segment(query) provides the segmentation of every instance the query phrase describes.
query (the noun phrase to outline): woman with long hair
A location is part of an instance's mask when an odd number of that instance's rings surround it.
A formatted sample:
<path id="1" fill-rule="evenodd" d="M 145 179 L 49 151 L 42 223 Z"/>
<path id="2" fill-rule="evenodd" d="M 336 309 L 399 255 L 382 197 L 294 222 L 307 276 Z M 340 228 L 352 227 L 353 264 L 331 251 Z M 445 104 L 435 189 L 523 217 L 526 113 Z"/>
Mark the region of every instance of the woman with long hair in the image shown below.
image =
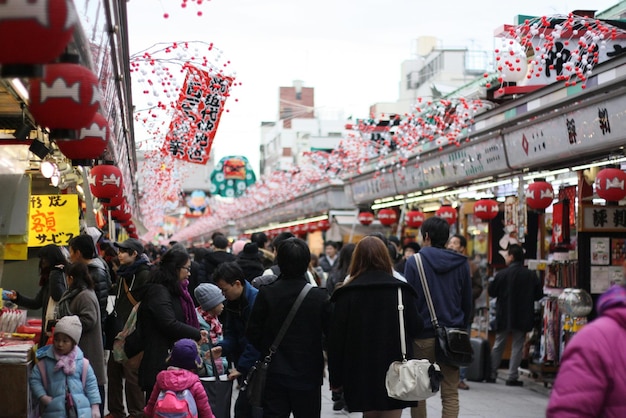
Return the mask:
<path id="1" fill-rule="evenodd" d="M 39 284 L 40 288 L 35 297 L 31 298 L 23 295 L 16 291 L 12 291 L 9 297 L 13 302 L 22 307 L 29 309 L 42 309 L 42 328 L 39 346 L 45 345 L 48 338 L 46 326 L 46 318 L 54 316 L 54 312 L 55 306 L 61 298 L 67 287 L 66 283 L 64 270 L 68 263 L 67 257 L 63 252 L 61 248 L 53 244 L 42 247 L 39 251 Z"/>
<path id="2" fill-rule="evenodd" d="M 145 289 L 137 315 L 137 327 L 144 342 L 143 355 L 139 369 L 139 384 L 146 393 L 146 399 L 149 399 L 158 373 L 167 368 L 166 360 L 170 349 L 178 339 L 189 338 L 199 342 L 207 337 L 207 331 L 201 331 L 194 304 L 188 290 L 191 261 L 187 251 L 175 248 L 169 250 L 162 256 L 158 265 L 151 270 L 149 279 Z"/>
<path id="3" fill-rule="evenodd" d="M 399 401 L 388 397 L 385 385 L 385 376 L 390 363 L 401 359 L 400 334 L 398 311 L 398 288 L 401 288 L 406 335 L 409 342 L 421 329 L 423 321 L 417 310 L 415 302 L 416 294 L 412 287 L 394 277 L 392 261 L 386 246 L 378 237 L 368 236 L 359 241 L 355 248 L 349 270 L 350 280 L 335 290 L 331 298 L 334 306 L 328 341 L 328 364 L 331 389 L 335 391 L 343 391 L 346 407 L 351 412 L 363 412 L 363 418 L 400 418 L 403 408 L 416 406 L 416 402 Z M 408 343 L 407 358 L 412 358 L 412 348 Z"/>
<path id="4" fill-rule="evenodd" d="M 59 318 L 72 315 L 78 316 L 82 326 L 82 333 L 78 344 L 84 355 L 90 362 L 96 376 L 101 398 L 105 397 L 104 385 L 106 381 L 106 374 L 104 360 L 104 352 L 100 314 L 100 305 L 94 289 L 94 283 L 89 273 L 88 264 L 81 262 L 69 264 L 66 270 L 68 288 L 59 301 L 57 308 Z M 104 401 L 100 405 L 100 412 L 102 417 L 104 410 Z"/>

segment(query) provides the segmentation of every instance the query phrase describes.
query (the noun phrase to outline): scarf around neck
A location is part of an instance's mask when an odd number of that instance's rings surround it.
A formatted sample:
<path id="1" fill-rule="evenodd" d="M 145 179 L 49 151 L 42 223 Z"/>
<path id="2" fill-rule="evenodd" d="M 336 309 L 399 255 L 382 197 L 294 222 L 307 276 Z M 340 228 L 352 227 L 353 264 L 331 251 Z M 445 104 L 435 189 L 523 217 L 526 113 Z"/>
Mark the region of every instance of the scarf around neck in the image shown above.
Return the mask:
<path id="1" fill-rule="evenodd" d="M 199 329 L 199 323 L 196 312 L 194 304 L 190 294 L 188 290 L 189 280 L 186 279 L 182 281 L 179 281 L 179 285 L 181 292 L 179 298 L 185 317 L 185 322 L 189 325 Z"/>
<path id="2" fill-rule="evenodd" d="M 54 351 L 55 358 L 57 362 L 54 368 L 55 371 L 62 370 L 64 374 L 68 375 L 72 375 L 76 372 L 77 345 L 75 345 L 73 349 L 66 355 L 59 355 L 53 347 Z"/>

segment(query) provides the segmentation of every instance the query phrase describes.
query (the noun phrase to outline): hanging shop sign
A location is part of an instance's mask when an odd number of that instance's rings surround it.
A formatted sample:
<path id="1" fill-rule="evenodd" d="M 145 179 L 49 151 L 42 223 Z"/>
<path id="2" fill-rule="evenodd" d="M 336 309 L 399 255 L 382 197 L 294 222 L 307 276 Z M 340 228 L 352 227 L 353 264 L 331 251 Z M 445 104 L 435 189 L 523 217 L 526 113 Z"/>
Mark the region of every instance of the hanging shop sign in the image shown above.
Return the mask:
<path id="1" fill-rule="evenodd" d="M 503 134 L 509 166 L 513 169 L 532 168 L 543 164 L 569 160 L 575 158 L 580 159 L 593 153 L 597 153 L 599 149 L 609 149 L 613 146 L 622 146 L 626 129 L 626 96 L 621 96 L 597 103 L 590 103 L 590 99 L 585 99 L 577 103 L 577 109 L 568 113 L 555 112 L 556 116 L 547 120 L 529 123 L 526 127 Z"/>
<path id="2" fill-rule="evenodd" d="M 210 73 L 188 64 L 187 73 L 163 146 L 164 150 L 174 157 L 191 163 L 204 164 L 208 162 L 212 145 L 230 88 L 234 79 L 218 73 Z"/>
<path id="3" fill-rule="evenodd" d="M 626 207 L 622 206 L 604 206 L 590 205 L 582 207 L 582 218 L 580 222 L 579 231 L 586 232 L 626 232 Z"/>
<path id="4" fill-rule="evenodd" d="M 490 139 L 474 143 L 465 144 L 461 147 L 449 152 L 436 152 L 423 159 L 418 161 L 414 164 L 408 164 L 402 176 L 395 176 L 397 194 L 403 194 L 454 183 L 488 176 L 508 170 L 506 163 L 505 152 L 501 136 L 497 136 Z"/>
<path id="5" fill-rule="evenodd" d="M 373 200 L 385 197 L 394 196 L 398 194 L 395 187 L 394 178 L 395 173 L 386 171 L 384 172 L 372 172 L 351 180 L 348 186 L 351 190 L 352 199 L 354 204 L 370 203 Z"/>
<path id="6" fill-rule="evenodd" d="M 66 246 L 71 238 L 79 234 L 79 208 L 77 195 L 68 194 L 66 195 L 31 195 L 29 203 L 28 247 L 41 247 L 49 244 L 53 244 L 61 246 Z"/>

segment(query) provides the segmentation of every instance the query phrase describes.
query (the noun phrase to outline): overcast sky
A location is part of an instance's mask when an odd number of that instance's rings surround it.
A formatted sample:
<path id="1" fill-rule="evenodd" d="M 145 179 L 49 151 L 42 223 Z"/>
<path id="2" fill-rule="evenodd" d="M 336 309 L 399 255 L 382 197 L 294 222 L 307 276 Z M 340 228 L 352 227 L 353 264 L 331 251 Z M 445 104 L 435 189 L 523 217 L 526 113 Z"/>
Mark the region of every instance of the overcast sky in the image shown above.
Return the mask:
<path id="1" fill-rule="evenodd" d="M 257 170 L 258 164 L 259 128 L 261 121 L 275 121 L 278 117 L 278 90 L 280 86 L 291 86 L 293 80 L 302 79 L 307 87 L 314 87 L 316 107 L 323 112 L 341 112 L 346 116 L 367 117 L 369 106 L 375 102 L 395 101 L 398 96 L 401 62 L 414 57 L 415 39 L 421 36 L 436 36 L 446 46 L 466 46 L 472 49 L 493 50 L 493 32 L 499 25 L 512 22 L 517 14 L 538 16 L 564 14 L 576 9 L 595 9 L 601 12 L 617 2 L 612 0 L 561 1 L 549 0 L 501 1 L 433 0 L 317 0 L 313 1 L 291 0 L 205 0 L 200 6 L 190 0 L 187 8 L 181 8 L 182 0 L 129 0 L 128 5 L 131 54 L 159 42 L 199 40 L 212 43 L 223 51 L 223 59 L 229 60 L 239 83 L 227 103 L 228 113 L 224 113 L 214 144 L 216 160 L 230 154 L 245 155 Z M 136 94 L 135 103 L 139 109 L 145 99 Z"/>

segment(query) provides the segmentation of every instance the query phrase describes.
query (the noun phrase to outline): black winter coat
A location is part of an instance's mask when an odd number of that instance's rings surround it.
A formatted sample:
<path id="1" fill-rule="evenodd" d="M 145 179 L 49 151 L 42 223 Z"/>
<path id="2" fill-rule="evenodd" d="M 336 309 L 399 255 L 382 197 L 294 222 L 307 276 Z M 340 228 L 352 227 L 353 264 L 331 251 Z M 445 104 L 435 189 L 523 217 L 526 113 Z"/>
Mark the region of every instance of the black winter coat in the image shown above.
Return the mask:
<path id="1" fill-rule="evenodd" d="M 167 369 L 166 360 L 169 351 L 176 341 L 183 338 L 190 338 L 196 341 L 200 340 L 200 330 L 185 323 L 185 316 L 178 296 L 172 295 L 164 285 L 148 283 L 144 288 L 144 294 L 141 300 L 141 304 L 138 310 L 137 324 L 140 334 L 144 341 L 144 353 L 139 370 L 139 384 L 143 391 L 150 392 L 153 388 L 158 372 Z"/>
<path id="2" fill-rule="evenodd" d="M 214 251 L 207 253 L 204 258 L 204 262 L 206 274 L 207 278 L 209 282 L 213 282 L 212 276 L 215 270 L 221 263 L 235 261 L 235 256 L 231 253 L 224 251 Z"/>
<path id="3" fill-rule="evenodd" d="M 496 331 L 505 331 L 513 329 L 526 332 L 532 330 L 534 323 L 534 301 L 541 299 L 543 296 L 543 290 L 541 280 L 536 274 L 528 269 L 520 262 L 513 262 L 505 269 L 497 273 L 493 281 L 488 288 L 488 293 L 490 297 L 496 297 Z"/>
<path id="4" fill-rule="evenodd" d="M 94 289 L 100 306 L 101 322 L 101 327 L 104 328 L 104 322 L 108 314 L 106 310 L 108 301 L 109 292 L 112 286 L 110 274 L 106 262 L 102 259 L 98 257 L 90 260 L 88 264 L 88 268 L 89 274 L 94 283 Z"/>
<path id="5" fill-rule="evenodd" d="M 211 279 L 207 277 L 206 270 L 204 263 L 200 263 L 195 261 L 191 261 L 191 270 L 189 280 L 188 290 L 193 300 L 196 307 L 200 305 L 199 304 L 194 293 L 195 289 L 202 283 L 212 283 L 212 280 L 208 280 Z"/>
<path id="6" fill-rule="evenodd" d="M 253 255 L 246 254 L 242 252 L 236 258 L 236 262 L 242 269 L 244 273 L 244 277 L 248 282 L 252 282 L 253 279 L 262 275 L 265 269 L 264 268 L 258 253 Z"/>
<path id="7" fill-rule="evenodd" d="M 415 290 L 409 285 L 395 278 L 391 274 L 380 271 L 372 271 L 364 274 L 336 289 L 331 298 L 334 305 L 328 342 L 328 360 L 329 376 L 331 388 L 343 388 L 345 400 L 350 412 L 380 410 L 394 410 L 416 405 L 416 402 L 406 402 L 388 398 L 385 386 L 385 376 L 389 366 L 394 361 L 402 359 L 400 343 L 397 287 L 402 289 L 407 347 L 407 358 L 413 358 L 411 341 L 421 332 L 423 321 L 417 310 Z"/>
<path id="8" fill-rule="evenodd" d="M 325 289 L 314 287 L 306 296 L 272 359 L 268 373 L 268 379 L 275 379 L 292 388 L 299 390 L 309 390 L 322 385 L 324 368 L 323 347 L 324 336 L 327 334 L 330 314 L 328 296 Z M 282 275 L 271 284 L 261 286 L 251 313 L 246 332 L 249 341 L 264 357 L 269 353 L 269 349 L 300 292 L 308 282 L 305 276 L 295 277 L 286 277 Z"/>

